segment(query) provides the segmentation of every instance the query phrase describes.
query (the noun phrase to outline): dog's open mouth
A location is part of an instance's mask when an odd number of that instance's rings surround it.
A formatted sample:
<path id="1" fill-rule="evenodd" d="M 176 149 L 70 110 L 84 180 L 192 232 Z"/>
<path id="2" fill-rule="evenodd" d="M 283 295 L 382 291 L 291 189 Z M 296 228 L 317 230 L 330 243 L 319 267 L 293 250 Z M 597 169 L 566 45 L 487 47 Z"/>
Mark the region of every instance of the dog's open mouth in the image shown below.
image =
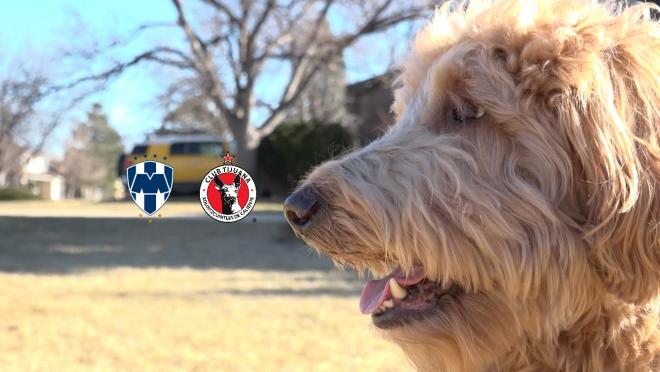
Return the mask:
<path id="1" fill-rule="evenodd" d="M 423 267 L 415 266 L 412 271 L 406 276 L 399 266 L 390 274 L 381 279 L 371 280 L 366 283 L 360 298 L 360 311 L 364 314 L 371 314 L 374 324 L 379 328 L 387 329 L 405 325 L 417 320 L 421 320 L 428 317 L 441 310 L 442 299 L 447 296 L 456 296 L 461 290 L 456 284 L 444 285 L 426 279 Z"/>

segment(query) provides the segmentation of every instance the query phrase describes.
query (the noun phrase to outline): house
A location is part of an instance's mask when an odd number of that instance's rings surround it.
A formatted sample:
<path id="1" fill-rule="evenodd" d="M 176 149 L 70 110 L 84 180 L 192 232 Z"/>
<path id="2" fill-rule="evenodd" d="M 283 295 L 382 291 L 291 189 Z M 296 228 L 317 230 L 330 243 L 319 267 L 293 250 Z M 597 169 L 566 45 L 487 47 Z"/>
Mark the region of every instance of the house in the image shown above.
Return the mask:
<path id="1" fill-rule="evenodd" d="M 349 126 L 353 132 L 356 141 L 355 145 L 359 146 L 363 146 L 381 136 L 385 131 L 387 127 L 393 123 L 394 119 L 390 109 L 393 102 L 393 95 L 392 86 L 395 76 L 394 72 L 389 72 L 370 79 L 348 85 L 346 89 L 346 108 L 351 118 Z"/>
<path id="2" fill-rule="evenodd" d="M 65 185 L 64 178 L 56 172 L 50 161 L 45 157 L 41 155 L 35 155 L 28 159 L 24 159 L 24 164 L 22 168 L 20 179 L 20 186 L 30 189 L 34 193 L 44 199 L 51 200 L 60 200 L 65 198 Z"/>

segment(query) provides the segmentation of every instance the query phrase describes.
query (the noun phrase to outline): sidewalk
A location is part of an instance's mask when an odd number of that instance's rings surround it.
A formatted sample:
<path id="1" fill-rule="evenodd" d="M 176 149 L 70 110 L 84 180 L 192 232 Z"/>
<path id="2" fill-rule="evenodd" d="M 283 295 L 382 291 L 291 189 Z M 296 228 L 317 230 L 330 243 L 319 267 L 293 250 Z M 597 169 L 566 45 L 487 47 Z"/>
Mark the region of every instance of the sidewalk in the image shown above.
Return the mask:
<path id="1" fill-rule="evenodd" d="M 108 202 L 98 203 L 80 200 L 67 200 L 65 201 L 6 201 L 0 202 L 0 216 L 25 217 L 40 217 L 69 218 L 73 217 L 94 218 L 139 218 L 141 212 L 132 201 Z M 193 198 L 188 200 L 171 200 L 166 203 L 161 210 L 156 213 L 155 218 L 209 218 L 203 211 L 199 202 Z M 267 202 L 257 202 L 254 209 L 242 222 L 253 222 L 254 217 L 259 222 L 275 222 L 284 221 L 281 203 Z"/>

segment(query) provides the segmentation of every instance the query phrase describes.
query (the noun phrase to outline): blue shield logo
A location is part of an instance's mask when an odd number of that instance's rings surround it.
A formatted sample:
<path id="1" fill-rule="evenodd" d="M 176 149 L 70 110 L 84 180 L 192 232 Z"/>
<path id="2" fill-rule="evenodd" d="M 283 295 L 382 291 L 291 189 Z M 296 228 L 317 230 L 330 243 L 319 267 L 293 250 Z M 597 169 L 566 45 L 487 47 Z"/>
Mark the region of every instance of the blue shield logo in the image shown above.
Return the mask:
<path id="1" fill-rule="evenodd" d="M 127 168 L 127 184 L 132 199 L 142 211 L 151 216 L 163 206 L 170 196 L 173 184 L 173 168 L 165 164 L 155 161 L 144 161 Z"/>

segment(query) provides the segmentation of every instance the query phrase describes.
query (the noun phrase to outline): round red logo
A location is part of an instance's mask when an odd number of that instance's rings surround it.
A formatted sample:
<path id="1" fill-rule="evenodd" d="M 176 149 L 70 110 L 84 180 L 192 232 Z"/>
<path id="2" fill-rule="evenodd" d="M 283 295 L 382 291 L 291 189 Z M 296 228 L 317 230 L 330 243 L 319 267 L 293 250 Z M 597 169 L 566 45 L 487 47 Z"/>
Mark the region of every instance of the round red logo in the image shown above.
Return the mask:
<path id="1" fill-rule="evenodd" d="M 256 202 L 256 187 L 252 178 L 246 171 L 239 167 L 231 165 L 225 165 L 212 169 L 204 178 L 200 186 L 200 201 L 205 212 L 211 217 L 222 222 L 234 222 L 243 218 L 249 214 Z"/>

